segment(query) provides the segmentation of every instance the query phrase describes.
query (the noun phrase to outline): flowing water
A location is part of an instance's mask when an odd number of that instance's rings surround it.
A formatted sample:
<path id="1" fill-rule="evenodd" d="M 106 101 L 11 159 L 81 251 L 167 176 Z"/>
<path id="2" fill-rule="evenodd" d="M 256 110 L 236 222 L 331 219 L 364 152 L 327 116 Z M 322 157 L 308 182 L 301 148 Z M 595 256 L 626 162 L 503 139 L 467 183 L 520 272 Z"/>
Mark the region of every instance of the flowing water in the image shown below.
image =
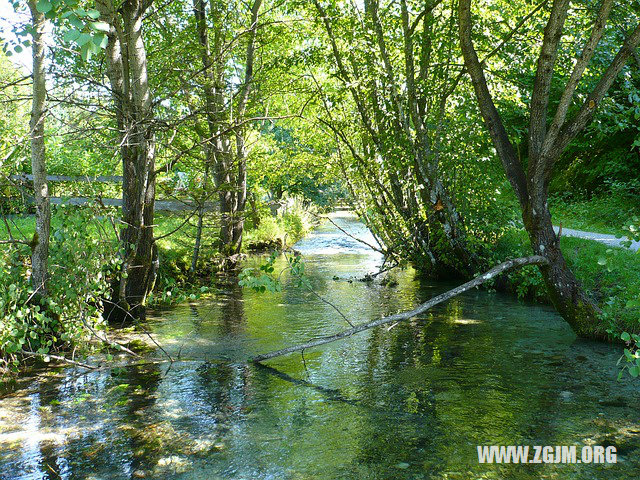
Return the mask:
<path id="1" fill-rule="evenodd" d="M 471 291 L 409 322 L 371 330 L 332 344 L 269 361 L 266 368 L 244 363 L 248 357 L 339 330 L 347 326 L 331 305 L 295 286 L 285 271 L 282 292 L 260 294 L 238 288 L 232 281 L 223 282 L 214 297 L 157 313 L 148 326 L 176 362 L 111 368 L 87 373 L 71 368 L 43 372 L 23 381 L 16 390 L 0 399 L 0 479 L 8 479 L 317 479 L 630 479 L 640 473 L 640 383 L 628 380 L 615 382 L 619 347 L 577 340 L 565 323 L 548 307 L 519 302 L 510 296 L 479 290 Z M 305 259 L 307 274 L 315 290 L 355 321 L 364 321 L 406 309 L 451 286 L 418 281 L 411 270 L 392 272 L 396 286 L 358 281 L 367 273 L 376 271 L 382 260 L 379 254 L 351 239 L 328 222 L 296 246 Z M 607 465 L 527 464 L 478 464 L 476 445 L 577 445 L 599 445 L 616 445 L 619 463 Z M 349 215 L 336 215 L 333 220 L 352 234 L 374 242 L 365 228 Z M 259 257 L 248 261 L 259 265 Z"/>

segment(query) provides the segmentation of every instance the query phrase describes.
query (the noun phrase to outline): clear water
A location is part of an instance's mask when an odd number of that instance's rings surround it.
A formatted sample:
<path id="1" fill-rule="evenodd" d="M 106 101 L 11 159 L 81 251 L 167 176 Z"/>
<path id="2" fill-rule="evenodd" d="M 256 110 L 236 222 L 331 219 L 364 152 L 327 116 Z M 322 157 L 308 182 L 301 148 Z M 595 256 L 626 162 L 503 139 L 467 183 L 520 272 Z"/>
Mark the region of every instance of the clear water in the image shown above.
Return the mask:
<path id="1" fill-rule="evenodd" d="M 345 321 L 328 305 L 291 285 L 283 274 L 284 290 L 277 294 L 253 294 L 226 282 L 214 298 L 157 313 L 149 325 L 160 343 L 180 360 L 173 364 L 155 363 L 85 373 L 70 367 L 24 379 L 20 387 L 0 400 L 0 479 L 8 479 L 342 479 L 630 479 L 640 473 L 640 382 L 615 380 L 619 347 L 580 341 L 550 308 L 519 302 L 506 295 L 477 290 L 463 295 L 408 323 L 365 332 L 355 337 L 304 352 L 271 360 L 266 368 L 243 363 L 248 357 L 342 329 Z M 399 285 L 393 288 L 356 280 L 380 265 L 381 256 L 346 236 L 328 223 L 297 245 L 307 264 L 308 274 L 317 292 L 359 322 L 407 309 L 450 286 L 417 281 L 411 270 L 393 274 Z M 476 446 L 485 444 L 512 445 L 578 445 L 597 444 L 617 446 L 619 463 L 613 465 L 478 465 Z M 370 235 L 354 218 L 345 215 L 334 218 L 343 228 L 372 242 Z M 155 352 L 150 358 L 163 359 Z"/>

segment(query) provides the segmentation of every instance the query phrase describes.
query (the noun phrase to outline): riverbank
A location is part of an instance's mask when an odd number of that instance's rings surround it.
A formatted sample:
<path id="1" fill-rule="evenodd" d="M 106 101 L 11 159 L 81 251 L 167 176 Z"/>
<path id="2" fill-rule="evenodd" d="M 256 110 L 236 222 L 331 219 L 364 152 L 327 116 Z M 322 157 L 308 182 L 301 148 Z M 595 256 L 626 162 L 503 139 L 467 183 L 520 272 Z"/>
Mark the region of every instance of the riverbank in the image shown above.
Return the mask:
<path id="1" fill-rule="evenodd" d="M 560 245 L 568 265 L 589 294 L 603 311 L 601 322 L 594 333 L 599 334 L 608 334 L 613 340 L 618 338 L 622 331 L 640 333 L 640 309 L 632 303 L 640 297 L 640 256 L 634 251 L 624 248 L 613 247 L 595 240 L 565 236 L 561 236 Z M 507 289 L 521 298 L 531 298 L 545 303 L 549 303 L 542 277 L 536 267 L 527 267 L 508 274 Z M 506 233 L 497 243 L 495 253 L 495 260 L 523 256 L 531 253 L 526 232 L 514 228 Z"/>
<path id="2" fill-rule="evenodd" d="M 569 228 L 585 231 L 614 235 L 623 235 L 627 234 L 623 227 L 633 221 L 633 217 L 640 218 L 640 196 L 610 192 L 609 193 L 587 197 L 570 197 L 558 195 L 551 196 L 549 202 L 554 224 Z"/>
<path id="3" fill-rule="evenodd" d="M 29 304 L 31 288 L 29 277 L 29 247 L 25 244 L 16 244 L 3 248 L 0 254 L 0 372 L 20 369 L 24 358 L 39 358 L 49 362 L 54 354 L 63 355 L 72 351 L 79 354 L 89 354 L 103 347 L 95 340 L 95 331 L 105 334 L 109 329 L 102 315 L 102 306 L 105 298 L 109 298 L 110 280 L 119 267 L 119 246 L 115 233 L 117 223 L 112 223 L 108 215 L 118 216 L 116 211 L 103 212 L 99 215 L 87 208 L 62 207 L 53 211 L 49 262 L 50 268 L 49 297 L 47 301 L 48 314 L 44 314 L 40 308 Z M 192 260 L 196 226 L 187 216 L 160 214 L 156 218 L 155 232 L 159 253 L 160 265 L 154 289 L 147 301 L 149 308 L 165 307 L 188 301 L 195 301 L 215 290 L 214 280 L 220 269 L 221 258 L 213 238 L 217 237 L 210 228 L 204 230 L 198 265 L 192 269 Z M 296 242 L 307 234 L 316 222 L 314 214 L 299 201 L 290 201 L 285 210 L 274 217 L 267 207 L 246 220 L 245 252 L 256 252 Z M 9 222 L 13 238 L 29 239 L 33 236 L 35 220 L 33 216 L 12 217 Z M 0 231 L 0 239 L 9 240 L 9 232 L 4 227 Z"/>

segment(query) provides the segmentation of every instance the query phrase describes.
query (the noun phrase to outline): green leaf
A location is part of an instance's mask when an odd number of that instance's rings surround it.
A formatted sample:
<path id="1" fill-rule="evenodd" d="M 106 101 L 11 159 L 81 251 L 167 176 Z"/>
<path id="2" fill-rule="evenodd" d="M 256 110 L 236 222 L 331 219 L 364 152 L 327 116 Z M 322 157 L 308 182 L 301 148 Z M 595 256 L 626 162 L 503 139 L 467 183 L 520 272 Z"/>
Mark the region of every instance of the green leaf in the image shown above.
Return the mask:
<path id="1" fill-rule="evenodd" d="M 629 300 L 626 305 L 626 308 L 631 308 L 640 307 L 640 300 L 634 299 L 630 300 Z"/>
<path id="2" fill-rule="evenodd" d="M 89 22 L 89 24 L 90 28 L 96 31 L 105 32 L 109 32 L 110 28 L 109 24 L 105 22 Z"/>
<path id="3" fill-rule="evenodd" d="M 36 5 L 36 8 L 38 12 L 45 14 L 50 11 L 51 11 L 53 7 L 51 3 L 47 0 L 39 0 Z"/>
<path id="4" fill-rule="evenodd" d="M 71 29 L 66 31 L 63 37 L 66 42 L 71 42 L 76 41 L 81 34 L 81 32 L 75 29 Z"/>
<path id="5" fill-rule="evenodd" d="M 597 263 L 600 265 L 606 265 L 607 261 L 608 260 L 604 257 L 599 257 Z"/>
<path id="6" fill-rule="evenodd" d="M 639 367 L 634 365 L 634 366 L 629 367 L 629 373 L 632 377 L 637 378 L 640 373 L 640 369 Z"/>
<path id="7" fill-rule="evenodd" d="M 623 332 L 621 335 L 621 339 L 627 342 L 631 339 L 630 334 L 626 332 Z"/>
<path id="8" fill-rule="evenodd" d="M 99 11 L 98 11 L 94 9 L 88 9 L 86 13 L 87 16 L 95 20 L 95 19 L 99 18 L 100 14 Z"/>
<path id="9" fill-rule="evenodd" d="M 81 58 L 86 62 L 90 60 L 92 53 L 89 49 L 88 44 L 84 44 L 81 48 Z"/>
<path id="10" fill-rule="evenodd" d="M 76 40 L 76 43 L 81 47 L 83 46 L 92 39 L 91 35 L 86 33 L 80 33 L 80 34 Z"/>
<path id="11" fill-rule="evenodd" d="M 23 51 L 23 47 L 19 45 L 16 45 L 14 48 L 15 52 L 17 53 L 21 53 Z"/>
<path id="12" fill-rule="evenodd" d="M 108 38 L 106 35 L 102 34 L 98 34 L 93 37 L 93 43 L 99 48 L 106 48 L 106 47 L 108 43 Z"/>
<path id="13" fill-rule="evenodd" d="M 84 30 L 84 23 L 74 14 L 73 14 L 69 16 L 69 22 L 76 28 L 80 30 Z"/>

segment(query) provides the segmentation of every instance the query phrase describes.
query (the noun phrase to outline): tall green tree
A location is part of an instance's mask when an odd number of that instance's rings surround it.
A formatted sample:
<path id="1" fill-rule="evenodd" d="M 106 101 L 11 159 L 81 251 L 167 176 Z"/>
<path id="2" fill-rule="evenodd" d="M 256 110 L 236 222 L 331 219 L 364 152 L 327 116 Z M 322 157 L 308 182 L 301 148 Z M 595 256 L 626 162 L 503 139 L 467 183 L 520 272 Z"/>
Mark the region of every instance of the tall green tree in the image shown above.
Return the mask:
<path id="1" fill-rule="evenodd" d="M 238 5 L 212 0 L 210 10 L 213 26 L 208 26 L 205 0 L 194 0 L 194 12 L 198 41 L 201 51 L 203 78 L 202 86 L 207 129 L 204 146 L 207 166 L 214 166 L 215 180 L 219 195 L 221 221 L 220 234 L 220 247 L 224 256 L 232 258 L 240 252 L 244 228 L 244 213 L 247 196 L 247 157 L 245 116 L 254 85 L 254 65 L 259 16 L 262 0 L 255 0 L 250 4 L 244 24 L 246 29 L 241 35 L 247 39 L 242 43 L 233 34 L 233 25 L 225 24 L 225 19 L 230 17 L 230 10 Z M 230 78 L 236 72 L 228 68 L 229 61 L 244 74 L 240 81 Z M 238 45 L 244 44 L 244 52 L 238 53 Z"/>
<path id="2" fill-rule="evenodd" d="M 120 238 L 123 261 L 120 273 L 114 286 L 109 315 L 114 319 L 129 315 L 142 316 L 147 297 L 154 285 L 158 267 L 158 253 L 154 238 L 155 170 L 156 138 L 145 43 L 143 33 L 144 14 L 151 5 L 151 1 L 127 0 L 120 4 L 109 0 L 99 0 L 96 4 L 102 20 L 108 24 L 106 55 L 107 73 L 116 114 L 123 175 L 123 196 L 122 219 L 124 226 Z"/>
<path id="3" fill-rule="evenodd" d="M 377 0 L 366 0 L 362 6 L 314 0 L 318 18 L 324 28 L 338 80 L 351 98 L 358 127 L 355 137 L 336 121 L 340 114 L 334 100 L 327 98 L 325 123 L 335 134 L 352 159 L 350 171 L 367 200 L 364 214 L 390 249 L 410 257 L 416 266 L 434 276 L 468 276 L 476 269 L 478 260 L 468 240 L 465 225 L 445 180 L 447 172 L 442 169 L 443 140 L 446 134 L 448 103 L 460 80 L 459 69 L 452 60 L 452 52 L 457 48 L 452 38 L 455 26 L 455 15 L 448 5 L 438 0 L 389 2 Z"/>
<path id="4" fill-rule="evenodd" d="M 559 239 L 553 228 L 548 202 L 548 188 L 556 162 L 570 143 L 593 118 L 597 107 L 628 60 L 634 53 L 640 43 L 640 25 L 637 20 L 615 55 L 602 71 L 596 84 L 581 99 L 576 93 L 579 85 L 605 31 L 614 0 L 602 0 L 586 40 L 579 47 L 580 54 L 576 58 L 555 107 L 553 118 L 549 117 L 552 94 L 551 88 L 565 23 L 570 7 L 570 0 L 554 0 L 545 29 L 535 72 L 535 79 L 529 103 L 528 150 L 526 168 L 521 161 L 504 125 L 503 119 L 495 104 L 487 83 L 483 66 L 478 57 L 472 39 L 473 20 L 471 13 L 471 0 L 459 0 L 459 34 L 464 61 L 471 78 L 481 112 L 505 171 L 518 199 L 524 224 L 535 253 L 545 257 L 549 263 L 540 267 L 548 293 L 557 310 L 580 336 L 604 336 L 598 327 L 599 309 L 584 291 L 566 262 L 559 245 Z M 632 2 L 637 10 L 639 3 Z"/>

